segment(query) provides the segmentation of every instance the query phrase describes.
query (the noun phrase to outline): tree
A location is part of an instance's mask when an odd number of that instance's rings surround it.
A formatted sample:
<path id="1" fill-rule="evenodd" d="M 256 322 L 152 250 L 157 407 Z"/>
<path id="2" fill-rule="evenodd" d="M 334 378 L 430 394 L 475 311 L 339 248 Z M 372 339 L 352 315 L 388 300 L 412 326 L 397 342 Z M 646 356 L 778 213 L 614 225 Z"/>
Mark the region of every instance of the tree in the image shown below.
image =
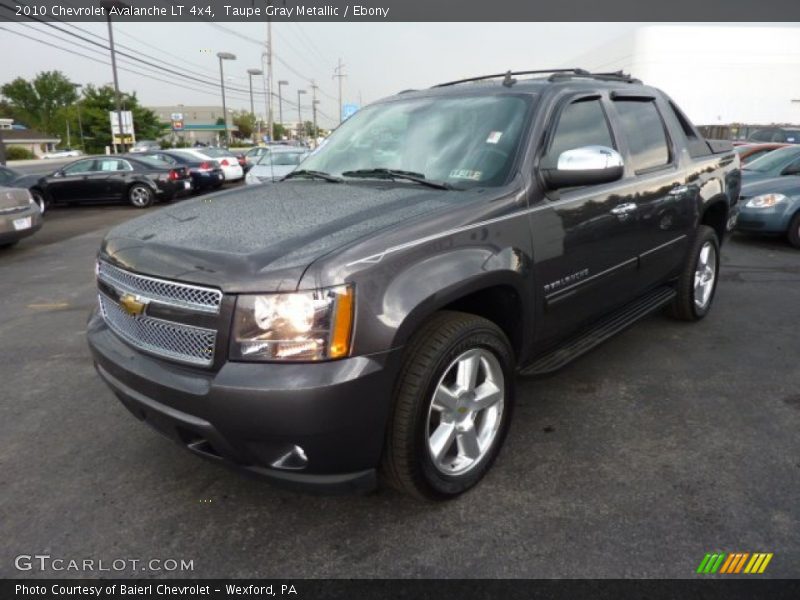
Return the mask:
<path id="1" fill-rule="evenodd" d="M 76 101 L 77 95 L 74 87 L 67 77 L 58 71 L 48 71 L 37 74 L 31 82 L 19 77 L 1 87 L 0 92 L 6 98 L 11 110 L 12 118 L 25 124 L 30 127 L 38 129 L 47 134 L 57 134 L 60 128 L 58 121 L 58 113 Z"/>
<path id="2" fill-rule="evenodd" d="M 90 84 L 85 87 L 83 97 L 80 102 L 80 106 L 83 129 L 86 142 L 86 151 L 92 153 L 104 152 L 106 146 L 112 146 L 110 117 L 108 112 L 116 110 L 115 96 L 113 86 L 108 85 L 97 87 Z M 139 105 L 136 94 L 121 93 L 121 103 L 123 111 L 128 110 L 132 112 L 135 132 L 138 139 L 157 139 L 164 131 L 156 114 L 152 111 Z M 75 123 L 72 119 L 73 111 L 70 107 L 70 122 Z M 77 129 L 73 127 L 73 137 L 78 135 Z"/>
<path id="3" fill-rule="evenodd" d="M 240 111 L 236 112 L 233 112 L 231 122 L 238 128 L 238 132 L 234 132 L 235 136 L 241 139 L 252 139 L 253 132 L 256 128 L 256 119 L 252 114 L 246 111 Z"/>
<path id="4" fill-rule="evenodd" d="M 274 135 L 274 140 L 278 141 L 283 139 L 284 137 L 288 137 L 288 130 L 282 124 L 278 123 L 273 123 Z"/>

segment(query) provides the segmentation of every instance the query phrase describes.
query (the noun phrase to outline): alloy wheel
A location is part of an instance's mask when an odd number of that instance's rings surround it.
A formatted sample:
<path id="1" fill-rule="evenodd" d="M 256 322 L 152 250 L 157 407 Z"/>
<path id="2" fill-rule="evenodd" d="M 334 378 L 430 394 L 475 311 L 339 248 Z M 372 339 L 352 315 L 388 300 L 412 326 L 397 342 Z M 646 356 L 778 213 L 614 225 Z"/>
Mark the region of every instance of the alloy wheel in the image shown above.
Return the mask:
<path id="1" fill-rule="evenodd" d="M 464 352 L 451 362 L 436 386 L 429 408 L 426 434 L 428 451 L 434 466 L 445 475 L 462 475 L 480 463 L 490 450 L 500 428 L 504 405 L 505 387 L 503 371 L 499 361 L 492 352 L 481 348 L 476 348 Z"/>
<path id="2" fill-rule="evenodd" d="M 702 310 L 708 306 L 713 292 L 716 280 L 717 263 L 716 256 L 716 249 L 713 243 L 707 241 L 703 245 L 699 254 L 694 277 L 694 300 L 696 307 Z"/>

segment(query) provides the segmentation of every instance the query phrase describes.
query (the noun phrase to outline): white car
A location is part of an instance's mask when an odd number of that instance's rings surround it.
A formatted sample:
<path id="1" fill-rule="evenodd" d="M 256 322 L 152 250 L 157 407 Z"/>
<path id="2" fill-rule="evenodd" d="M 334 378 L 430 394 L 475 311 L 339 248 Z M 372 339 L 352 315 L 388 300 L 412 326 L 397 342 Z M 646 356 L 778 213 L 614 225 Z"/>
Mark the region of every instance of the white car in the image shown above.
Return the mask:
<path id="1" fill-rule="evenodd" d="M 220 166 L 226 181 L 235 181 L 244 178 L 244 171 L 235 155 L 226 150 L 218 148 L 181 148 L 173 151 L 190 155 L 203 160 L 209 160 L 216 161 Z"/>
<path id="2" fill-rule="evenodd" d="M 265 150 L 248 172 L 245 179 L 246 184 L 270 183 L 279 180 L 294 170 L 309 153 L 304 149 L 284 146 L 275 146 L 261 149 Z"/>
<path id="3" fill-rule="evenodd" d="M 59 150 L 42 154 L 41 158 L 45 159 L 66 158 L 78 157 L 84 154 L 79 150 L 75 150 L 68 148 Z"/>

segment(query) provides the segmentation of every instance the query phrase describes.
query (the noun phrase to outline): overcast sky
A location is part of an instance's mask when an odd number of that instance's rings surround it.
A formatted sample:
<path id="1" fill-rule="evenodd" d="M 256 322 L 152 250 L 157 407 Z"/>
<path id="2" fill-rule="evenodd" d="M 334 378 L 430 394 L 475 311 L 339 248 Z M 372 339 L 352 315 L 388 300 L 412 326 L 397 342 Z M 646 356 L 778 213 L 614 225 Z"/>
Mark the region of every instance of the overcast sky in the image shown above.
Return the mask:
<path id="1" fill-rule="evenodd" d="M 291 84 L 284 87 L 284 120 L 297 119 L 297 109 L 287 102 L 296 103 L 298 87 L 309 91 L 303 98 L 303 119 L 309 118 L 310 95 L 309 80 L 315 79 L 320 87 L 320 125 L 329 126 L 337 114 L 337 82 L 332 77 L 338 57 L 345 63 L 344 102 L 366 103 L 404 89 L 424 87 L 447 80 L 501 71 L 574 66 L 570 60 L 642 24 L 632 23 L 273 23 L 274 80 L 285 79 Z M 120 86 L 123 91 L 135 90 L 144 105 L 221 105 L 219 88 L 180 79 L 162 70 L 173 69 L 206 81 L 220 81 L 216 51 L 236 53 L 238 60 L 225 63 L 228 87 L 247 88 L 247 68 L 259 68 L 267 26 L 262 23 L 115 23 L 115 40 L 120 50 L 164 67 L 156 69 L 120 57 Z M 0 23 L 0 84 L 19 76 L 30 78 L 42 70 L 61 69 L 73 82 L 103 84 L 113 80 L 106 51 L 40 23 L 24 24 Z M 105 23 L 60 23 L 56 26 L 99 43 L 106 43 Z M 240 109 L 249 107 L 247 92 L 228 92 L 229 107 Z M 256 112 L 263 112 L 263 96 L 256 96 Z M 254 88 L 261 89 L 261 78 L 254 78 Z M 65 49 L 56 49 L 41 42 L 58 45 Z M 96 60 L 72 54 L 77 51 Z"/>

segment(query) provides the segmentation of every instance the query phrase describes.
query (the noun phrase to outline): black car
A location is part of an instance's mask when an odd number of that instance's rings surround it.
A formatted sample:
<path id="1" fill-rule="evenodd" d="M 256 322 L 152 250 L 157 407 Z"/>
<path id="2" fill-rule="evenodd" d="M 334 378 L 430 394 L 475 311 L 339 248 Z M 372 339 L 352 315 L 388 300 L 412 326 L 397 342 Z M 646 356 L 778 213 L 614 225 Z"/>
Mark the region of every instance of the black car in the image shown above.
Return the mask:
<path id="1" fill-rule="evenodd" d="M 740 164 L 730 142 L 708 142 L 666 94 L 622 74 L 559 71 L 524 80 L 531 72 L 491 76 L 402 93 L 367 106 L 343 123 L 316 152 L 279 183 L 228 190 L 224 202 L 188 201 L 116 226 L 103 241 L 97 263 L 98 305 L 88 324 L 88 340 L 97 371 L 134 415 L 201 457 L 234 465 L 286 485 L 359 490 L 375 486 L 378 474 L 396 488 L 424 498 L 451 498 L 477 484 L 497 456 L 513 415 L 516 377 L 551 373 L 653 311 L 666 307 L 677 320 L 698 321 L 711 311 L 720 270 L 719 249 L 735 220 L 741 183 Z"/>
<path id="2" fill-rule="evenodd" d="M 44 177 L 37 175 L 24 176 L 13 181 L 14 187 L 28 187 L 35 201 L 43 208 L 53 204 L 69 204 L 93 202 L 117 201 L 128 202 L 138 208 L 146 208 L 158 200 L 168 201 L 190 192 L 193 187 L 187 170 L 183 167 L 173 168 L 161 162 L 146 158 L 126 156 L 99 156 L 77 160 Z"/>
<path id="3" fill-rule="evenodd" d="M 752 142 L 771 142 L 795 144 L 800 144 L 800 128 L 774 127 L 766 127 L 755 131 L 748 136 L 747 141 Z"/>
<path id="4" fill-rule="evenodd" d="M 160 161 L 172 167 L 183 167 L 187 169 L 191 177 L 194 192 L 206 189 L 216 189 L 222 186 L 225 180 L 223 172 L 217 160 L 205 160 L 183 153 L 164 150 L 146 151 L 139 155 L 148 158 Z"/>

